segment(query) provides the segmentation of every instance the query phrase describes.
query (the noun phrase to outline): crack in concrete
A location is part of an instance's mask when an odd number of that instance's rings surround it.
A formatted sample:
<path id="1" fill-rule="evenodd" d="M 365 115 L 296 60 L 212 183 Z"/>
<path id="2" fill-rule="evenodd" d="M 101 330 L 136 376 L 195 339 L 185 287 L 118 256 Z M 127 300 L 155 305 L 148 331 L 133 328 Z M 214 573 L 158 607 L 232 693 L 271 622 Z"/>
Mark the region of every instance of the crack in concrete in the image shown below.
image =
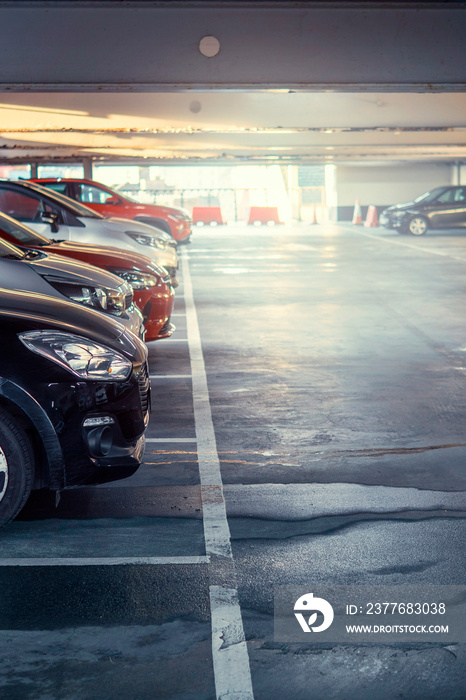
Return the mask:
<path id="1" fill-rule="evenodd" d="M 407 511 L 403 513 L 387 514 L 356 514 L 345 516 L 326 516 L 302 521 L 275 521 L 262 518 L 229 518 L 232 541 L 237 542 L 252 540 L 278 540 L 285 541 L 300 537 L 306 537 L 318 535 L 325 536 L 330 536 L 340 531 L 347 530 L 368 522 L 381 524 L 388 521 L 407 522 L 425 522 L 431 520 L 465 520 L 465 513 L 450 511 L 441 513 L 437 511 Z"/>

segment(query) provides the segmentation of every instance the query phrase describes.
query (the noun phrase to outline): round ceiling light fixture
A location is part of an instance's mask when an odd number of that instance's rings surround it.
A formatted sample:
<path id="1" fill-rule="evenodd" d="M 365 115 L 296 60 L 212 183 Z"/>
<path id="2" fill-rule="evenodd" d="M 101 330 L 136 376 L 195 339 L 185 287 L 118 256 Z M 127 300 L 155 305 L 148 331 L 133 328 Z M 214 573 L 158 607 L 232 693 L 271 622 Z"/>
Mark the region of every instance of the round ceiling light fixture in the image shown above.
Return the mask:
<path id="1" fill-rule="evenodd" d="M 201 39 L 199 45 L 199 49 L 200 53 L 206 57 L 210 58 L 215 56 L 219 53 L 220 49 L 220 44 L 219 40 L 215 37 L 211 36 L 206 36 Z"/>

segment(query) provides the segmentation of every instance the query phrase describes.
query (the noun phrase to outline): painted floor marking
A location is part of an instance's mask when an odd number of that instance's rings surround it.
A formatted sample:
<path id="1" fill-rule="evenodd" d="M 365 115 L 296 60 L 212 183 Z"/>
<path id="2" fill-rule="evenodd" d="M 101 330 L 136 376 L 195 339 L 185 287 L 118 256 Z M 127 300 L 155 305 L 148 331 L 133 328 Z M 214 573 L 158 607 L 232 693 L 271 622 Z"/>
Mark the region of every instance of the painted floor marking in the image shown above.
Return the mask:
<path id="1" fill-rule="evenodd" d="M 412 245 L 403 241 L 394 240 L 358 230 L 359 231 L 354 231 L 362 236 L 370 238 L 387 243 L 403 247 L 422 252 L 449 258 L 463 262 L 466 262 L 466 258 L 450 254 L 450 253 L 434 249 L 426 248 L 420 246 Z"/>
<path id="2" fill-rule="evenodd" d="M 208 564 L 211 558 L 207 556 L 176 556 L 174 557 L 125 557 L 83 558 L 79 557 L 75 558 L 10 558 L 0 559 L 0 566 L 101 566 L 134 565 L 139 565 L 150 564 L 148 565 L 185 564 L 189 565 Z"/>
<path id="3" fill-rule="evenodd" d="M 204 533 L 207 556 L 228 560 L 234 570 L 234 565 L 219 460 L 213 423 L 203 353 L 190 273 L 187 252 L 183 251 L 181 262 L 185 293 L 187 329 L 192 376 L 194 415 L 198 449 Z M 228 587 L 210 585 L 209 590 L 210 594 L 213 662 L 217 700 L 227 697 L 238 700 L 254 700 L 248 653 L 235 581 L 234 586 Z"/>
<path id="4" fill-rule="evenodd" d="M 197 442 L 197 438 L 173 438 L 164 437 L 160 438 L 146 438 L 146 442 L 152 443 L 157 442 L 181 443 L 195 443 Z"/>
<path id="5" fill-rule="evenodd" d="M 151 374 L 149 376 L 150 379 L 156 379 L 154 380 L 163 379 L 185 379 L 189 378 L 189 379 L 193 376 L 190 374 L 172 374 L 174 375 L 167 374 L 163 375 Z"/>

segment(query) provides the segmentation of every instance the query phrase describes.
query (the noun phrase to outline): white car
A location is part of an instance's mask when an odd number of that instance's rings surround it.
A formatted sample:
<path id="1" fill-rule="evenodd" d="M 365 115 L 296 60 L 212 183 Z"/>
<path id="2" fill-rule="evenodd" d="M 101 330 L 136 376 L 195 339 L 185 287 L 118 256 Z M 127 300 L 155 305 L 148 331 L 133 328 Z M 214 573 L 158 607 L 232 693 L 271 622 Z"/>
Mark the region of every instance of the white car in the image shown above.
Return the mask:
<path id="1" fill-rule="evenodd" d="M 16 181 L 0 180 L 0 210 L 18 220 L 25 223 L 35 231 L 56 239 L 73 241 L 135 251 L 148 257 L 166 269 L 175 281 L 178 262 L 176 243 L 169 234 L 137 221 L 117 218 L 106 218 L 82 204 L 30 181 Z"/>

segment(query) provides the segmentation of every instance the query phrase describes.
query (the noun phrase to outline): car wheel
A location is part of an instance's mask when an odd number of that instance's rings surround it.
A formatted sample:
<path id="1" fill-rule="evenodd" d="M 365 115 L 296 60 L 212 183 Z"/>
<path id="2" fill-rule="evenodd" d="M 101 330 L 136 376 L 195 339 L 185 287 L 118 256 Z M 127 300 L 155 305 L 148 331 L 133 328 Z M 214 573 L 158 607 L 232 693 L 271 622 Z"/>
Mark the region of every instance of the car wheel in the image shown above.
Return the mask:
<path id="1" fill-rule="evenodd" d="M 4 525 L 14 518 L 24 506 L 31 490 L 34 468 L 34 461 L 31 443 L 25 432 L 13 419 L 8 412 L 0 408 L 0 526 Z"/>
<path id="2" fill-rule="evenodd" d="M 410 234 L 418 236 L 426 233 L 428 226 L 428 222 L 424 217 L 420 216 L 415 216 L 411 218 L 408 224 L 408 230 Z"/>

